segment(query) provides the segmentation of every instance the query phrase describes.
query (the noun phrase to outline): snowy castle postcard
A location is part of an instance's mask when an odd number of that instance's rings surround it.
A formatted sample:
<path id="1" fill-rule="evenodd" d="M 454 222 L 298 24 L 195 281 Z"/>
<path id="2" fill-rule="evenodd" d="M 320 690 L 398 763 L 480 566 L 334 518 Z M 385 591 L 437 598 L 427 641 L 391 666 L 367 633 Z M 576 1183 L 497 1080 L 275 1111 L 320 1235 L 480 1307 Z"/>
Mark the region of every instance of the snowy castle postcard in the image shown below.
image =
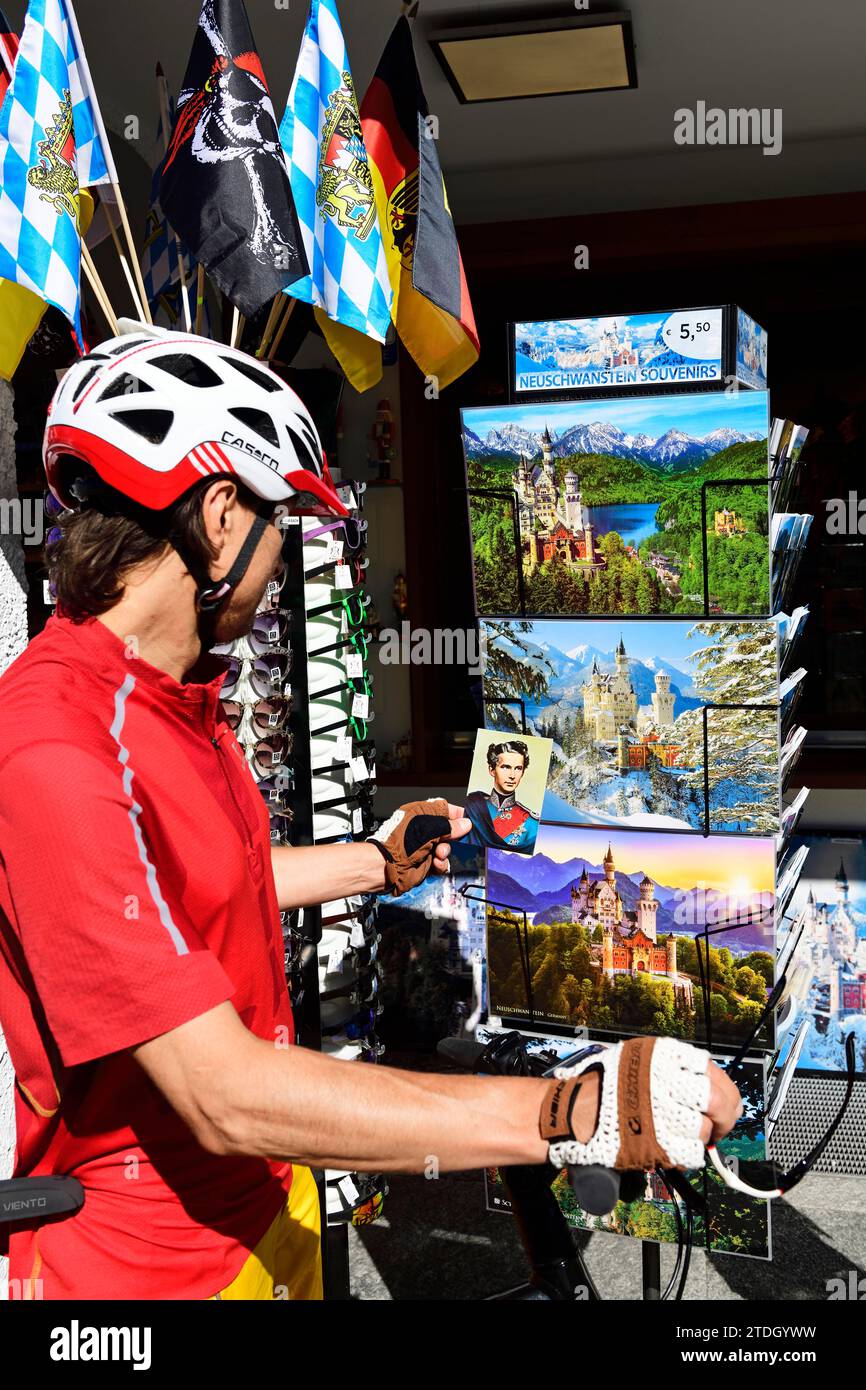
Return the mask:
<path id="1" fill-rule="evenodd" d="M 807 846 L 809 851 L 787 915 L 795 922 L 804 914 L 804 943 L 811 968 L 811 984 L 790 1024 L 782 1044 L 782 1061 L 794 1044 L 799 1047 L 797 1070 L 819 1073 L 842 1074 L 846 1072 L 845 1042 L 850 1032 L 855 1035 L 857 1072 L 866 1076 L 866 841 L 861 835 L 795 837 L 792 848 Z M 806 1025 L 801 1036 L 800 1023 Z"/>
<path id="2" fill-rule="evenodd" d="M 487 935 L 490 1011 L 507 1019 L 588 1029 L 613 1034 L 663 1034 L 725 1047 L 742 1041 L 757 1023 L 775 979 L 775 843 L 773 839 L 690 836 L 576 829 L 542 824 L 534 856 L 519 860 L 504 851 L 490 850 L 487 855 Z M 773 1028 L 766 1027 L 756 1046 L 773 1049 Z"/>
<path id="3" fill-rule="evenodd" d="M 461 411 L 478 614 L 547 615 L 760 615 L 770 613 L 768 514 L 768 393 L 742 392 L 472 408 Z"/>
<path id="4" fill-rule="evenodd" d="M 520 731 L 549 738 L 554 746 L 541 818 L 547 822 L 746 835 L 774 835 L 779 829 L 780 794 L 778 765 L 777 628 L 774 620 L 680 620 L 584 621 L 562 618 L 543 620 L 485 619 L 480 624 L 485 646 L 484 696 L 487 726 L 512 735 Z"/>

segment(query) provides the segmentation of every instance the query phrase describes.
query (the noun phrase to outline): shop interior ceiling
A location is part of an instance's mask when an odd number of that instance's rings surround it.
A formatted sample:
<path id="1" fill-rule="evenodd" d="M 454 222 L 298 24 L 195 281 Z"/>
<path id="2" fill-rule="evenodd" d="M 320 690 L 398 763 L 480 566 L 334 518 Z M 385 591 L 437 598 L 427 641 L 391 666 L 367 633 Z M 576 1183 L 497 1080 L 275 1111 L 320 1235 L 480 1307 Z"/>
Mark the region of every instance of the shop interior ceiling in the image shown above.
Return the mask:
<path id="1" fill-rule="evenodd" d="M 647 0 L 591 5 L 591 11 L 631 10 L 639 84 L 637 89 L 460 106 L 426 40 L 436 30 L 550 13 L 575 17 L 573 0 L 421 0 L 416 27 L 416 46 L 431 112 L 439 118 L 441 157 L 457 223 L 513 221 L 571 214 L 853 191 L 866 188 L 866 111 L 862 99 L 862 68 L 866 42 L 866 7 L 861 0 L 835 0 L 826 10 L 809 0 Z M 137 150 L 148 163 L 154 158 L 157 102 L 153 68 L 160 59 L 174 93 L 183 77 L 198 14 L 200 0 L 76 0 L 76 10 L 107 125 L 121 135 L 129 115 L 141 121 Z M 782 111 L 782 152 L 765 156 L 759 148 L 677 146 L 674 142 L 675 111 L 702 102 L 711 107 Z M 306 1 L 245 0 L 279 117 L 289 90 L 306 13 Z M 357 91 L 364 93 L 400 7 L 398 0 L 338 0 Z M 10 21 L 20 27 L 26 0 L 3 0 Z"/>

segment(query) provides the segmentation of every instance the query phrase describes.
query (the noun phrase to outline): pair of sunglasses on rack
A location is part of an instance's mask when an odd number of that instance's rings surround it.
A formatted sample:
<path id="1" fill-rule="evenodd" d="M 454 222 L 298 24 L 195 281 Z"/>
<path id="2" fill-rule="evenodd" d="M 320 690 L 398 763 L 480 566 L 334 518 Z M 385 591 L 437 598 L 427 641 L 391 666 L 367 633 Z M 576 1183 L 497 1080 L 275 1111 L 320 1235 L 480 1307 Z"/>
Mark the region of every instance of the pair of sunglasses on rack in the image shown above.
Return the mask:
<path id="1" fill-rule="evenodd" d="M 267 657 L 245 657 L 231 656 L 228 661 L 225 680 L 221 689 L 221 700 L 232 701 L 245 678 L 257 698 L 267 700 L 282 696 L 282 689 L 292 669 L 292 655 L 289 651 L 269 653 Z"/>
<path id="2" fill-rule="evenodd" d="M 237 656 L 246 656 L 259 657 L 266 656 L 275 650 L 284 653 L 289 650 L 286 644 L 292 628 L 292 614 L 286 610 L 274 609 L 256 613 L 249 633 L 235 641 L 216 644 L 211 650 L 215 655 L 232 657 Z"/>
<path id="3" fill-rule="evenodd" d="M 312 542 L 327 536 L 331 540 L 341 543 L 347 551 L 356 552 L 362 549 L 366 543 L 368 524 L 366 520 L 350 517 L 335 520 L 303 531 L 303 543 L 305 547 Z"/>
<path id="4" fill-rule="evenodd" d="M 347 654 L 354 652 L 360 654 L 363 662 L 367 663 L 370 641 L 368 632 L 362 627 L 358 627 L 348 634 L 340 638 L 335 642 L 320 646 L 307 648 L 308 660 L 313 660 L 322 656 L 339 652 Z"/>
<path id="5" fill-rule="evenodd" d="M 304 569 L 304 581 L 312 580 L 333 571 L 334 575 L 333 585 L 338 588 L 358 588 L 364 581 L 370 561 L 359 552 L 346 556 L 336 557 Z M 343 576 L 337 574 L 343 568 L 347 569 L 349 582 L 345 583 Z"/>
<path id="6" fill-rule="evenodd" d="M 364 624 L 371 600 L 371 596 L 363 591 L 354 591 L 326 603 L 317 605 L 306 610 L 307 619 L 312 619 L 333 612 L 337 612 L 341 609 L 346 618 L 348 628 L 353 630 L 361 628 Z"/>
<path id="7" fill-rule="evenodd" d="M 346 1017 L 332 1023 L 322 1023 L 321 1031 L 323 1037 L 344 1037 L 349 1041 L 360 1041 L 361 1039 L 373 1037 L 374 1041 L 378 1041 L 374 1036 L 376 1021 L 384 1009 L 380 1002 L 373 1006 L 366 1006 L 356 1011 L 350 1010 Z"/>
<path id="8" fill-rule="evenodd" d="M 272 846 L 276 846 L 289 843 L 294 817 L 291 807 L 284 810 L 272 813 L 270 824 L 270 841 Z"/>
<path id="9" fill-rule="evenodd" d="M 289 799 L 294 790 L 294 772 L 283 766 L 277 773 L 261 777 L 256 783 L 259 792 L 262 796 L 269 811 L 285 816 L 292 816 L 292 810 Z"/>
<path id="10" fill-rule="evenodd" d="M 359 980 L 331 989 L 320 990 L 319 998 L 321 1003 L 326 1003 L 339 998 L 345 998 L 356 1006 L 361 1007 L 373 1004 L 378 997 L 380 986 L 379 966 L 375 966 L 369 974 L 369 978 L 363 981 Z"/>
<path id="11" fill-rule="evenodd" d="M 247 758 L 257 782 L 270 776 L 276 767 L 281 766 L 293 749 L 293 735 L 283 732 L 277 732 L 260 739 L 249 751 Z"/>
<path id="12" fill-rule="evenodd" d="M 346 693 L 352 696 L 359 695 L 365 695 L 371 699 L 373 695 L 373 676 L 366 672 L 362 675 L 349 677 L 323 689 L 317 689 L 310 692 L 309 698 L 312 703 L 323 700 L 335 695 Z"/>
<path id="13" fill-rule="evenodd" d="M 371 713 L 366 720 L 355 716 L 348 716 L 344 715 L 335 721 L 326 725 L 316 725 L 311 728 L 311 738 L 315 738 L 321 735 L 343 729 L 358 744 L 368 743 L 368 731 L 374 717 Z"/>
<path id="14" fill-rule="evenodd" d="M 357 785 L 350 790 L 344 787 L 334 796 L 327 796 L 319 799 L 314 796 L 312 805 L 315 812 L 330 810 L 350 812 L 360 807 L 367 811 L 372 807 L 372 803 L 377 791 L 376 785 L 371 782 L 364 782 Z"/>
<path id="15" fill-rule="evenodd" d="M 245 713 L 249 713 L 249 722 L 253 732 L 260 736 L 265 737 L 284 726 L 291 710 L 291 700 L 281 697 L 274 698 L 260 698 L 252 705 L 229 699 L 222 699 L 223 715 L 230 729 L 235 732 L 243 721 Z"/>

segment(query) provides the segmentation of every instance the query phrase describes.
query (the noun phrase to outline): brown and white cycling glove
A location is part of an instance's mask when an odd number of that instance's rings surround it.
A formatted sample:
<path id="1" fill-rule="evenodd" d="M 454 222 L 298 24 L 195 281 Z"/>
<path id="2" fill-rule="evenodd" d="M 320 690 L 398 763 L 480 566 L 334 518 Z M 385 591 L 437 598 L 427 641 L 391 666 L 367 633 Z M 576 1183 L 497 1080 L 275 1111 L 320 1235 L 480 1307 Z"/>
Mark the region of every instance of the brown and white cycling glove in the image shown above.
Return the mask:
<path id="1" fill-rule="evenodd" d="M 386 890 L 393 896 L 399 896 L 423 880 L 430 869 L 437 845 L 449 838 L 453 827 L 448 815 L 448 803 L 442 798 L 411 802 L 399 808 L 369 839 L 381 852 L 385 860 Z"/>
<path id="2" fill-rule="evenodd" d="M 557 1068 L 542 1105 L 540 1124 L 541 1136 L 548 1142 L 550 1161 L 556 1166 L 596 1164 L 617 1170 L 651 1170 L 657 1165 L 688 1170 L 704 1165 L 704 1146 L 700 1133 L 710 1095 L 709 1056 L 691 1045 L 671 1038 L 633 1038 L 603 1049 L 587 1048 L 574 1064 Z M 575 1100 L 587 1072 L 594 1069 L 600 1073 L 600 1101 L 596 1131 L 586 1143 L 576 1140 L 570 1122 Z"/>

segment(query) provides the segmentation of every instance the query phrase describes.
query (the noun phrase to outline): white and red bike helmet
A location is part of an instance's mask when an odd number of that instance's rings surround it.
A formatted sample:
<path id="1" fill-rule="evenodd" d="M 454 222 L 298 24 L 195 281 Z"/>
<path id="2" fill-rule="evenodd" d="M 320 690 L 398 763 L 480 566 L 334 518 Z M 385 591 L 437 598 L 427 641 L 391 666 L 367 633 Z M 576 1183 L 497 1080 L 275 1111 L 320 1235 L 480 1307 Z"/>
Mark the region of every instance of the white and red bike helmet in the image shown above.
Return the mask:
<path id="1" fill-rule="evenodd" d="M 78 460 L 89 465 L 107 485 L 144 507 L 159 510 L 170 506 L 203 477 L 236 477 L 264 502 L 278 503 L 305 493 L 340 517 L 348 514 L 333 485 L 314 423 L 297 394 L 263 363 L 243 352 L 196 335 L 170 331 L 120 319 L 121 335 L 101 343 L 68 370 L 51 400 L 43 445 L 43 456 L 49 488 L 62 505 L 74 509 L 77 499 L 67 490 Z"/>

